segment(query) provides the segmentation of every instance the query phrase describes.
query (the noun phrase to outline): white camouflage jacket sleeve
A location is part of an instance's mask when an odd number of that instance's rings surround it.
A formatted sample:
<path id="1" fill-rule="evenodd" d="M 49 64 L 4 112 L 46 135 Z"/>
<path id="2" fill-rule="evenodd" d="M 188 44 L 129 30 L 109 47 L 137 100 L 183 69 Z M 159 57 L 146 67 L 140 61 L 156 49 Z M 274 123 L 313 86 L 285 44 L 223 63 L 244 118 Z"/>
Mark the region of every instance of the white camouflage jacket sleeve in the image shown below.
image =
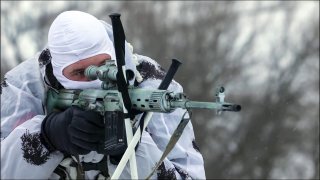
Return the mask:
<path id="1" fill-rule="evenodd" d="M 44 98 L 44 89 L 40 75 L 37 61 L 33 59 L 30 59 L 17 66 L 6 74 L 5 78 L 1 84 L 1 179 L 48 179 L 63 157 L 62 153 L 56 152 L 50 154 L 44 146 L 40 142 L 39 133 L 40 135 L 40 126 L 44 116 L 43 102 Z"/>

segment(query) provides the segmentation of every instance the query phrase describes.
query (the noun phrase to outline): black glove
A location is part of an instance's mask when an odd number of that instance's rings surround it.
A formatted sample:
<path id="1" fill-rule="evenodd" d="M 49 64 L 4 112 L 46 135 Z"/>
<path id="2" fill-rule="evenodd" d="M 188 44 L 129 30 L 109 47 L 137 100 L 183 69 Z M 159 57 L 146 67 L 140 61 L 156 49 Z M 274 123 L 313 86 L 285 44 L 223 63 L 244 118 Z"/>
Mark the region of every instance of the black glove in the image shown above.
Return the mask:
<path id="1" fill-rule="evenodd" d="M 62 112 L 55 112 L 51 113 L 43 120 L 41 128 L 41 139 L 42 143 L 46 146 L 49 151 L 53 151 L 58 150 L 64 153 L 73 155 L 86 154 L 92 151 L 97 151 L 99 144 L 101 145 L 104 141 L 104 125 L 103 116 L 93 111 L 85 111 L 77 107 L 73 106 Z"/>

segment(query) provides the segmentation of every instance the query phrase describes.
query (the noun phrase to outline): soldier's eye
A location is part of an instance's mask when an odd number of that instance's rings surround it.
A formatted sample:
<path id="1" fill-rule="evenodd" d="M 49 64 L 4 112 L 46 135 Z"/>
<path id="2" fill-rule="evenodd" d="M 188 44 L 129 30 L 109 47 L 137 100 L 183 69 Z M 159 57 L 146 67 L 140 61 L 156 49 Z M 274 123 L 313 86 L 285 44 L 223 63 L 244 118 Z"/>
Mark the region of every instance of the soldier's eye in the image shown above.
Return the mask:
<path id="1" fill-rule="evenodd" d="M 78 76 L 84 76 L 84 70 L 78 70 L 74 72 L 73 75 Z"/>

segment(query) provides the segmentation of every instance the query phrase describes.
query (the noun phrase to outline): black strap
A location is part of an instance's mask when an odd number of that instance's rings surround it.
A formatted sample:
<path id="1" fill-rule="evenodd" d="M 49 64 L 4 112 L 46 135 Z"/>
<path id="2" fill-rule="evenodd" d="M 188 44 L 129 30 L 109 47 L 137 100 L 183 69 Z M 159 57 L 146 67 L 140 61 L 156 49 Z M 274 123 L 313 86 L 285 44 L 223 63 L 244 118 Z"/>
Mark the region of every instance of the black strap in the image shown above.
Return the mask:
<path id="1" fill-rule="evenodd" d="M 114 44 L 116 56 L 117 66 L 118 70 L 117 77 L 117 81 L 118 91 L 121 92 L 121 93 L 123 100 L 124 105 L 128 112 L 130 119 L 134 119 L 134 115 L 131 108 L 132 106 L 130 97 L 128 91 L 128 83 L 129 85 L 128 79 L 125 79 L 125 75 L 122 69 L 123 66 L 125 66 L 125 35 L 123 27 L 120 18 L 121 15 L 117 13 L 114 13 L 109 15 L 111 19 L 112 23 L 114 40 Z"/>
<path id="2" fill-rule="evenodd" d="M 84 171 L 95 170 L 100 170 L 102 175 L 106 177 L 109 177 L 110 176 L 108 172 L 108 167 L 107 156 L 104 156 L 102 160 L 100 162 L 96 163 L 90 163 L 82 162 L 82 166 Z"/>
<path id="3" fill-rule="evenodd" d="M 54 174 L 55 172 L 60 178 L 58 179 L 71 179 L 68 172 L 66 171 L 65 167 L 64 167 L 60 165 L 58 165 L 58 167 L 54 170 Z"/>
<path id="4" fill-rule="evenodd" d="M 46 77 L 48 80 L 50 84 L 53 88 L 58 90 L 60 89 L 64 89 L 64 88 L 56 78 L 53 74 L 53 70 L 51 62 L 50 63 L 46 65 L 45 71 Z"/>

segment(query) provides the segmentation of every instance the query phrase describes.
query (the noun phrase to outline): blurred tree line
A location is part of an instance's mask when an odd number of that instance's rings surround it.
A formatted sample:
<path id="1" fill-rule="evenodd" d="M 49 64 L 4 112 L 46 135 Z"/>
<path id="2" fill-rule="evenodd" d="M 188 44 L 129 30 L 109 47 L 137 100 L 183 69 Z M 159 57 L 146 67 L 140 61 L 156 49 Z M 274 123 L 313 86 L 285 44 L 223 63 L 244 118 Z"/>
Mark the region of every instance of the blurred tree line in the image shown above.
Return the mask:
<path id="1" fill-rule="evenodd" d="M 187 95 L 193 100 L 213 101 L 216 87 L 223 85 L 226 89 L 226 101 L 242 104 L 242 112 L 217 115 L 213 112 L 204 110 L 193 111 L 193 123 L 196 139 L 204 158 L 207 179 L 319 179 L 319 1 L 272 1 L 268 2 L 222 1 L 160 1 L 125 1 L 117 2 L 111 1 L 101 2 L 80 1 L 54 2 L 29 2 L 1 1 L 1 80 L 7 71 L 46 46 L 48 28 L 56 15 L 65 10 L 80 10 L 91 13 L 100 19 L 110 22 L 108 15 L 112 12 L 120 12 L 127 39 L 133 46 L 136 53 L 146 55 L 155 59 L 166 69 L 174 57 L 184 62 L 175 78 L 182 84 Z"/>

